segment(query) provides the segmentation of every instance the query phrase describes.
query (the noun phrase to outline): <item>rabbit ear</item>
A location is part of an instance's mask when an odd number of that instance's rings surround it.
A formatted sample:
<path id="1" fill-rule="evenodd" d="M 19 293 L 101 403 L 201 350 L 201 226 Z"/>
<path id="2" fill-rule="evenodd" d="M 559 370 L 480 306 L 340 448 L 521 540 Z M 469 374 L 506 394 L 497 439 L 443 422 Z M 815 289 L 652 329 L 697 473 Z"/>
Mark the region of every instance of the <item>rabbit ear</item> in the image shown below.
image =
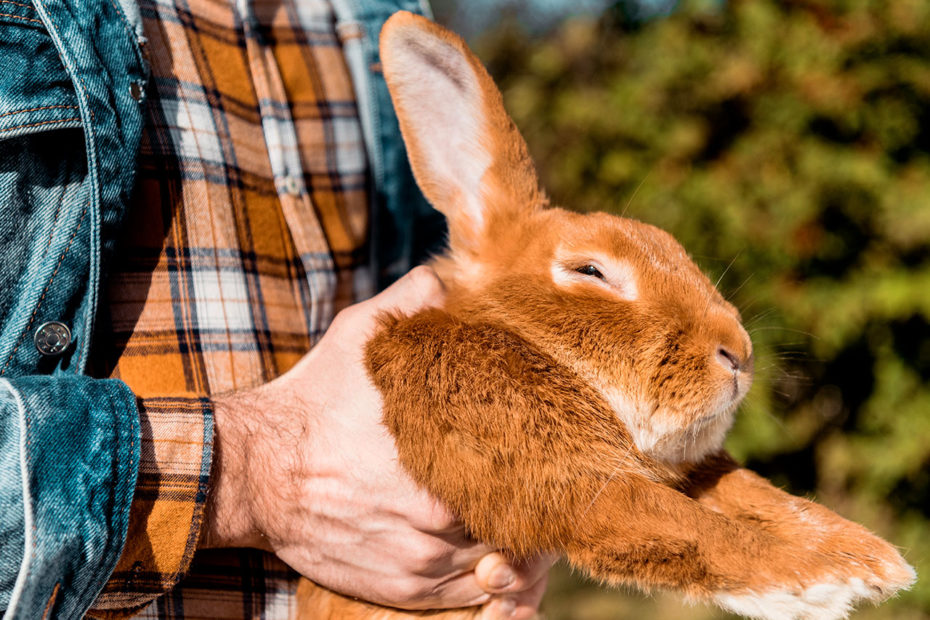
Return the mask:
<path id="1" fill-rule="evenodd" d="M 386 22 L 380 37 L 380 52 L 386 78 L 416 180 L 430 203 L 448 218 L 452 248 L 476 251 L 494 218 L 513 218 L 538 207 L 544 201 L 525 143 L 504 109 L 501 95 L 482 65 L 460 37 L 426 19 L 407 12 L 398 12 Z"/>

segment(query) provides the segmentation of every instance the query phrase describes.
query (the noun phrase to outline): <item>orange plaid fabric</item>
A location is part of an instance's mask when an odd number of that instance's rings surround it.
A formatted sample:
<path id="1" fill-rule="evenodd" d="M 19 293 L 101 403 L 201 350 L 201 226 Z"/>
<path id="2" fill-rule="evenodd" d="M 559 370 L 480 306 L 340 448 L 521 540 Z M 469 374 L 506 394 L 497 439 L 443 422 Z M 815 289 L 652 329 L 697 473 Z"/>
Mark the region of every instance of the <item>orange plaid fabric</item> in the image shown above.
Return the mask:
<path id="1" fill-rule="evenodd" d="M 129 609 L 144 617 L 193 618 L 292 617 L 296 575 L 272 556 L 249 550 L 196 552 L 212 456 L 212 394 L 248 388 L 268 381 L 290 368 L 322 334 L 336 310 L 368 294 L 364 270 L 368 207 L 364 145 L 350 81 L 328 2 L 322 0 L 140 0 L 152 77 L 147 93 L 147 126 L 141 146 L 137 192 L 115 269 L 109 276 L 107 297 L 111 328 L 97 342 L 98 375 L 122 378 L 139 397 L 142 428 L 142 457 L 126 550 L 95 607 L 122 615 Z"/>

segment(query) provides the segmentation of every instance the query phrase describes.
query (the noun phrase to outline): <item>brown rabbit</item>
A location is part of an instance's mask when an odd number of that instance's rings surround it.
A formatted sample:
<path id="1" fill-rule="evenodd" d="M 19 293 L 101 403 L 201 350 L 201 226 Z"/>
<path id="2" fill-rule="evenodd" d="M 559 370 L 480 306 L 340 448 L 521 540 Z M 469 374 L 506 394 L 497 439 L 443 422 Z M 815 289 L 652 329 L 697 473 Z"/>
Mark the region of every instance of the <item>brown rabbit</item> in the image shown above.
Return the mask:
<path id="1" fill-rule="evenodd" d="M 691 600 L 710 601 L 745 616 L 770 619 L 844 618 L 859 599 L 879 601 L 914 582 L 915 574 L 891 545 L 821 506 L 785 493 L 735 463 L 720 449 L 734 411 L 751 384 L 752 346 L 738 315 L 668 233 L 637 221 L 603 214 L 580 215 L 548 206 L 523 142 L 488 74 L 460 38 L 425 19 L 401 12 L 389 19 L 381 35 L 381 58 L 416 178 L 427 198 L 450 222 L 450 249 L 433 263 L 449 291 L 445 308 L 384 318 L 384 327 L 367 347 L 367 365 L 384 401 L 384 421 L 396 440 L 401 461 L 412 477 L 459 515 L 475 538 L 520 556 L 556 552 L 585 573 L 606 583 L 679 590 Z M 347 600 L 306 581 L 299 588 L 301 610 L 307 618 L 478 617 L 480 609 L 412 614 Z"/>

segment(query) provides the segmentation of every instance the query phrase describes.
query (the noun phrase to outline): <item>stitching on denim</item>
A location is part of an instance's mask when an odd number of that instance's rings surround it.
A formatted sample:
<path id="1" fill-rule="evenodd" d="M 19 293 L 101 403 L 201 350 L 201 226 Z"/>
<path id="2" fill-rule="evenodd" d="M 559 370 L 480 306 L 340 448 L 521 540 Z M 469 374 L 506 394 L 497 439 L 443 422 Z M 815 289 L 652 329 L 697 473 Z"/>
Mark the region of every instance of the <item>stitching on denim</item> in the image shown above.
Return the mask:
<path id="1" fill-rule="evenodd" d="M 59 258 L 57 265 L 43 291 L 32 314 L 28 323 L 14 348 L 0 373 L 0 378 L 4 375 L 25 337 L 29 332 L 40 308 L 61 266 L 64 259 L 68 253 L 72 244 L 78 233 L 86 216 L 88 210 L 89 202 L 83 208 L 80 219 L 76 228 L 72 234 L 65 249 Z"/>
<path id="2" fill-rule="evenodd" d="M 49 248 L 50 248 L 59 224 L 59 216 L 64 199 L 67 193 L 66 191 L 62 191 L 61 196 L 54 215 L 53 224 L 46 247 L 41 258 L 44 260 L 48 253 Z"/>
<path id="3" fill-rule="evenodd" d="M 77 117 L 71 118 L 45 121 L 36 123 L 17 125 L 8 128 L 0 129 L 0 133 L 10 132 L 15 130 L 35 127 L 52 124 L 57 124 L 76 121 L 80 122 L 81 118 Z"/>
<path id="4" fill-rule="evenodd" d="M 87 94 L 89 90 L 80 72 L 71 72 L 77 75 L 78 79 L 83 87 L 83 91 L 85 99 L 87 98 Z M 51 13 L 46 10 L 46 14 L 48 18 L 54 25 L 56 31 L 57 32 L 60 40 L 60 28 L 52 13 Z M 88 111 L 92 121 L 96 118 L 92 107 L 88 106 Z M 35 1 L 41 3 L 41 0 L 37 0 Z M 2 376 L 1 372 L 0 376 Z"/>
<path id="5" fill-rule="evenodd" d="M 23 113 L 46 110 L 53 109 L 78 109 L 78 106 L 70 105 L 50 105 L 46 106 L 15 110 L 0 114 L 0 118 L 12 115 Z M 0 0 L 1 3 L 5 0 Z"/>
<path id="6" fill-rule="evenodd" d="M 41 20 L 19 16 L 14 14 L 4 13 L 0 13 L 0 17 L 6 17 L 20 20 L 35 23 L 42 25 Z"/>
<path id="7" fill-rule="evenodd" d="M 29 4 L 19 2 L 15 2 L 11 0 L 0 0 L 0 4 L 8 4 L 20 7 L 29 9 L 34 11 L 36 9 Z"/>
<path id="8" fill-rule="evenodd" d="M 60 582 L 55 584 L 55 586 L 46 604 L 44 612 L 42 616 L 42 620 L 46 620 L 47 619 L 55 601 L 59 593 L 60 587 Z"/>

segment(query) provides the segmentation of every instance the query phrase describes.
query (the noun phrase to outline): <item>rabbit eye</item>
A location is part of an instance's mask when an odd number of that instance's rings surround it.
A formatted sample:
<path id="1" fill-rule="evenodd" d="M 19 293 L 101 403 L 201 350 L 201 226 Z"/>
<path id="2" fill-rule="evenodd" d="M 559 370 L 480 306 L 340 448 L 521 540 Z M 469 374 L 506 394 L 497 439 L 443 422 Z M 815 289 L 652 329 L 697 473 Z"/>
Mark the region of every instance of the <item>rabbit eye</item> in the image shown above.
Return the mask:
<path id="1" fill-rule="evenodd" d="M 605 281 L 605 277 L 594 265 L 588 264 L 582 266 L 575 269 L 575 271 L 584 275 L 592 276 L 600 279 Z"/>

